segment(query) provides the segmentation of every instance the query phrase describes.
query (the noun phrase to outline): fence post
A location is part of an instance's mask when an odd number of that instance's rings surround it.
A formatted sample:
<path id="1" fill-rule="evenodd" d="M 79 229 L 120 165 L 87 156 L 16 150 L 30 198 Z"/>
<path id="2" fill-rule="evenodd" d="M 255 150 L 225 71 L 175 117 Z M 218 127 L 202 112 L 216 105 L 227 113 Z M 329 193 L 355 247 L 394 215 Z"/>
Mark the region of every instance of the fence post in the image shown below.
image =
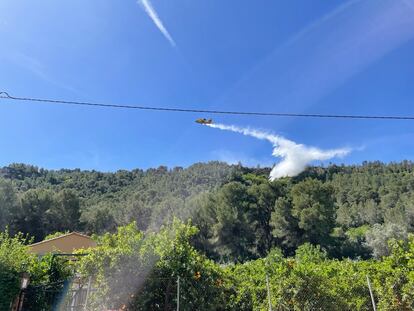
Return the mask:
<path id="1" fill-rule="evenodd" d="M 178 275 L 177 280 L 177 311 L 179 311 L 180 307 L 180 278 Z"/>
<path id="2" fill-rule="evenodd" d="M 370 294 L 372 304 L 373 308 L 374 311 L 376 311 L 376 306 L 374 297 L 371 286 L 370 280 L 367 274 L 366 276 L 367 282 Z"/>
<path id="3" fill-rule="evenodd" d="M 269 311 L 272 311 L 271 297 L 270 293 L 269 280 L 267 273 L 266 275 L 266 283 L 267 291 L 268 301 Z"/>
<path id="4" fill-rule="evenodd" d="M 84 310 L 88 310 L 87 309 L 88 300 L 91 286 L 91 276 L 89 276 L 88 279 L 88 283 L 87 287 L 86 296 L 84 304 Z"/>

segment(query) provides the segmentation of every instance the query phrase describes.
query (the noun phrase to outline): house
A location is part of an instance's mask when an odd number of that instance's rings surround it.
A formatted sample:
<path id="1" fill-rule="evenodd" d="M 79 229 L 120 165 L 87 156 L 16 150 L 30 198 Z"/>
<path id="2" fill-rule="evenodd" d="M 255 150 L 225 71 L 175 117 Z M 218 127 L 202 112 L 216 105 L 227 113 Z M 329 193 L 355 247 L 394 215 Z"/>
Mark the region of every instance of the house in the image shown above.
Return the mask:
<path id="1" fill-rule="evenodd" d="M 50 252 L 55 253 L 65 253 L 70 254 L 77 250 L 81 249 L 85 249 L 96 246 L 96 242 L 90 237 L 86 235 L 76 232 L 73 232 L 66 234 L 53 238 L 36 243 L 29 245 L 29 250 L 34 253 L 40 256 Z"/>

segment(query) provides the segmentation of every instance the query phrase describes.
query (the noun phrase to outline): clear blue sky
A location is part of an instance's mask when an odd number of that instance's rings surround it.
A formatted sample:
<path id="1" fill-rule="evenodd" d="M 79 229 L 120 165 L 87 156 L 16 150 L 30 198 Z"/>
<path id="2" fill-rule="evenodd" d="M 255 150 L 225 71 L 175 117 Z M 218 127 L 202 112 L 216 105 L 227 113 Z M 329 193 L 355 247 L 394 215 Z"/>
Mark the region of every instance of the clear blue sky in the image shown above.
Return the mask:
<path id="1" fill-rule="evenodd" d="M 2 0 L 0 4 L 0 89 L 13 95 L 111 103 L 206 109 L 245 110 L 306 113 L 380 114 L 414 115 L 414 0 L 300 0 L 279 1 L 201 0 L 153 0 L 149 1 L 69 0 Z M 250 165 L 275 163 L 269 143 L 255 139 L 196 125 L 193 120 L 206 115 L 116 110 L 13 102 L 2 100 L 0 104 L 0 165 L 22 162 L 49 168 L 77 168 L 110 171 L 123 169 L 155 167 L 161 165 L 186 166 L 195 162 L 213 160 L 241 161 Z M 336 162 L 357 163 L 367 160 L 395 161 L 414 158 L 414 122 L 407 121 L 397 122 L 285 119 L 262 117 L 212 116 L 218 122 L 266 129 L 299 143 L 322 148 L 354 147 L 352 154 Z"/>

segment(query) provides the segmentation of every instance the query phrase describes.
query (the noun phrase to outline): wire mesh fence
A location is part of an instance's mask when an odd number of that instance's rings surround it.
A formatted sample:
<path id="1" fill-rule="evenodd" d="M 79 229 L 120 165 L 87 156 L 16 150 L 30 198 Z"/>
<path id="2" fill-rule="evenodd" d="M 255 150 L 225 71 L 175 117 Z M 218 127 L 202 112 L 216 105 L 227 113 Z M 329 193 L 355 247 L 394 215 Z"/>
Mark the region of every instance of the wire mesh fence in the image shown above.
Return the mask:
<path id="1" fill-rule="evenodd" d="M 119 300 L 112 303 L 107 303 L 105 308 L 99 307 L 94 299 L 97 289 L 91 279 L 74 278 L 61 284 L 47 284 L 40 286 L 29 286 L 23 293 L 22 298 L 23 302 L 21 310 L 65 310 L 69 311 L 92 310 L 160 310 L 170 311 L 175 310 L 249 310 L 289 311 L 350 310 L 376 310 L 378 302 L 375 287 L 371 291 L 365 275 L 358 276 L 355 280 L 351 290 L 332 284 L 318 284 L 313 280 L 304 278 L 288 285 L 285 280 L 277 280 L 265 277 L 261 279 L 256 277 L 250 284 L 243 287 L 226 286 L 222 279 L 208 280 L 196 274 L 193 278 L 176 277 L 153 279 L 148 279 L 162 285 L 154 288 L 145 284 L 140 288 L 136 289 L 132 295 L 121 304 Z M 401 305 L 397 310 L 413 310 L 408 306 Z M 387 310 L 386 306 L 377 310 Z"/>
<path id="2" fill-rule="evenodd" d="M 75 277 L 62 282 L 49 283 L 40 285 L 30 285 L 22 291 L 19 297 L 20 302 L 16 304 L 21 305 L 20 310 L 34 311 L 53 310 L 67 310 L 73 311 L 88 310 L 87 301 L 88 295 L 92 292 L 91 283 L 79 277 Z"/>

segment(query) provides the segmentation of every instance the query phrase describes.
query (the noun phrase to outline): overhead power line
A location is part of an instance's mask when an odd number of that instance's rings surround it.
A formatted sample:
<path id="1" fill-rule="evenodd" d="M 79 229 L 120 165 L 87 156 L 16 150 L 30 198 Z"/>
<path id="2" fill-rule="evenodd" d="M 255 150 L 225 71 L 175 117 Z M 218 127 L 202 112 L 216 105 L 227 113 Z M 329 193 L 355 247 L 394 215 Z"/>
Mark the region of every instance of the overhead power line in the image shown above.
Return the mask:
<path id="1" fill-rule="evenodd" d="M 70 105 L 87 106 L 109 108 L 128 109 L 147 110 L 158 111 L 173 112 L 196 113 L 231 115 L 265 116 L 282 117 L 292 117 L 315 118 L 326 118 L 349 119 L 362 119 L 397 120 L 414 120 L 414 116 L 394 115 L 352 115 L 330 114 L 313 114 L 291 113 L 265 112 L 243 111 L 208 110 L 206 109 L 193 109 L 160 107 L 117 104 L 109 104 L 88 102 L 60 100 L 26 97 L 17 97 L 9 95 L 7 92 L 0 92 L 0 99 L 7 99 L 17 101 L 22 101 L 42 103 L 61 104 Z"/>

